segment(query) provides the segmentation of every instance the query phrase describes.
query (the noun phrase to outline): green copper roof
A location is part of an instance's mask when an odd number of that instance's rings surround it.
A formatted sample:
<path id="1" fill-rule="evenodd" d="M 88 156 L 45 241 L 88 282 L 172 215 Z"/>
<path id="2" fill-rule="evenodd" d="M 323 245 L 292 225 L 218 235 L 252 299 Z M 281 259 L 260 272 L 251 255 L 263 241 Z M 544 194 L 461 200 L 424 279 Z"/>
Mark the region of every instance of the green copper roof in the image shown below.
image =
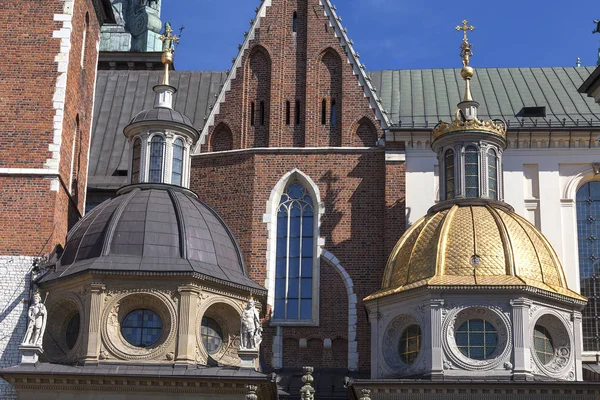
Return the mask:
<path id="1" fill-rule="evenodd" d="M 510 128 L 527 127 L 554 128 L 584 126 L 600 126 L 600 108 L 593 100 L 578 92 L 578 87 L 593 73 L 594 67 L 556 67 L 554 68 L 476 68 L 471 85 L 474 100 L 480 102 L 479 115 L 480 119 L 490 119 L 501 118 L 507 121 Z M 427 69 L 423 70 L 391 70 L 370 72 L 372 82 L 379 90 L 379 94 L 394 126 L 402 128 L 432 128 L 440 121 L 451 121 L 464 88 L 464 82 L 460 75 L 460 69 Z M 524 107 L 537 107 L 546 106 L 546 117 L 537 119 L 516 117 Z"/>

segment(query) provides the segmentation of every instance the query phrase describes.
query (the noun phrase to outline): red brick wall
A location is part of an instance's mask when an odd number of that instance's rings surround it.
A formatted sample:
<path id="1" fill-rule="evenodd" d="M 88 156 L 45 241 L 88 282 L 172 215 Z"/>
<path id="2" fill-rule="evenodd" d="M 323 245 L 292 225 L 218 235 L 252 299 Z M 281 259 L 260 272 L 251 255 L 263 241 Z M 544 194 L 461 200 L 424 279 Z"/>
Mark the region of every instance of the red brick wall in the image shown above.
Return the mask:
<path id="1" fill-rule="evenodd" d="M 227 123 L 233 133 L 233 144 L 236 149 L 255 146 L 248 120 L 250 103 L 255 95 L 255 87 L 262 85 L 260 81 L 271 81 L 268 106 L 269 134 L 268 147 L 279 147 L 354 146 L 358 144 L 352 140 L 356 122 L 365 117 L 375 122 L 375 115 L 364 95 L 364 89 L 360 86 L 346 55 L 327 19 L 318 0 L 273 0 L 272 5 L 268 7 L 254 38 L 244 53 L 242 62 L 224 102 L 215 118 L 214 124 L 209 130 L 209 137 L 221 122 Z M 264 62 L 259 65 L 258 74 L 249 74 L 249 56 L 256 54 L 257 49 L 270 60 L 271 66 L 269 75 Z M 337 111 L 337 124 L 333 129 L 329 126 L 331 101 L 335 97 Z M 327 101 L 327 122 L 324 127 L 321 123 L 321 104 L 324 97 Z M 286 124 L 286 101 L 290 102 L 290 125 Z M 296 101 L 300 102 L 300 123 L 296 124 Z M 297 31 L 293 32 L 293 12 L 297 12 Z M 376 122 L 376 136 L 380 136 L 379 122 Z M 257 144 L 265 145 L 264 134 Z M 202 152 L 209 150 L 209 145 L 203 145 Z"/>
<path id="2" fill-rule="evenodd" d="M 360 369 L 367 369 L 370 362 L 370 334 L 361 299 L 380 288 L 382 275 L 389 252 L 385 249 L 387 241 L 397 241 L 404 229 L 404 167 L 401 163 L 387 169 L 384 150 L 284 150 L 252 150 L 196 156 L 192 158 L 191 187 L 207 203 L 220 213 L 238 238 L 251 277 L 264 286 L 266 276 L 267 226 L 263 221 L 267 203 L 274 187 L 287 172 L 297 168 L 310 177 L 318 185 L 325 208 L 320 233 L 325 240 L 324 248 L 335 255 L 351 277 L 358 300 L 357 308 L 358 314 L 357 335 Z M 321 263 L 321 323 L 319 327 L 282 328 L 287 345 L 301 338 L 340 339 L 347 340 L 348 325 L 347 320 L 348 308 L 346 291 L 342 280 L 330 265 Z M 266 361 L 270 363 L 273 329 L 267 329 L 263 349 Z M 293 361 L 297 363 L 311 361 L 312 365 L 326 365 L 316 354 L 314 359 Z M 331 360 L 339 360 L 339 355 L 331 355 Z M 389 224 L 384 220 L 390 216 L 394 218 Z M 390 233 L 382 232 L 385 227 Z"/>
<path id="3" fill-rule="evenodd" d="M 99 23 L 91 0 L 76 0 L 73 10 L 71 40 L 67 79 L 66 96 L 61 139 L 59 172 L 61 181 L 58 192 L 50 190 L 50 179 L 40 177 L 2 176 L 6 185 L 14 189 L 10 192 L 4 191 L 0 196 L 0 203 L 6 204 L 16 198 L 16 204 L 8 205 L 0 218 L 0 224 L 11 227 L 0 235 L 0 254 L 36 255 L 50 251 L 56 243 L 64 243 L 70 220 L 75 221 L 83 208 L 86 183 L 87 155 L 91 125 L 93 95 L 97 56 L 96 45 L 99 35 Z M 0 8 L 0 18 L 9 28 L 3 30 L 0 34 L 5 60 L 0 66 L 0 126 L 0 168 L 43 168 L 47 160 L 53 156 L 48 147 L 54 142 L 54 119 L 56 112 L 53 104 L 59 72 L 55 60 L 60 51 L 61 39 L 53 37 L 53 32 L 63 27 L 63 21 L 54 21 L 54 14 L 64 14 L 64 2 L 60 0 L 49 0 L 41 2 L 8 2 Z M 78 178 L 69 196 L 72 157 L 77 115 L 79 116 L 78 153 L 78 168 L 72 177 Z M 81 65 L 82 40 L 86 13 L 90 13 L 86 37 L 86 52 L 83 69 Z M 4 223 L 15 219 L 21 220 L 20 226 Z M 22 240 L 23 235 L 27 236 L 27 240 Z"/>

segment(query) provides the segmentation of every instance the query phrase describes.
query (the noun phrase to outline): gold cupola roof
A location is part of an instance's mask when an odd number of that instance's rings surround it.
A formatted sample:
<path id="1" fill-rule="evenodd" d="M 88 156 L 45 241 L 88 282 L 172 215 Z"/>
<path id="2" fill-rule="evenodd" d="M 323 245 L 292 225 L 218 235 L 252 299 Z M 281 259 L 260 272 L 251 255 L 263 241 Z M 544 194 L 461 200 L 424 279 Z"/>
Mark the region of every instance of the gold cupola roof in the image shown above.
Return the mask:
<path id="1" fill-rule="evenodd" d="M 456 26 L 456 30 L 463 32 L 463 39 L 460 48 L 460 56 L 462 60 L 463 67 L 461 71 L 461 75 L 465 82 L 465 92 L 462 100 L 458 105 L 455 114 L 455 118 L 451 123 L 441 122 L 433 129 L 433 137 L 434 141 L 442 136 L 451 133 L 470 131 L 482 131 L 487 133 L 505 138 L 506 134 L 506 124 L 501 120 L 482 121 L 478 119 L 477 112 L 479 105 L 472 97 L 471 88 L 471 80 L 475 74 L 474 68 L 470 66 L 470 60 L 473 56 L 472 45 L 468 40 L 467 32 L 475 30 L 475 26 L 469 26 L 467 20 L 463 20 L 462 25 Z"/>
<path id="2" fill-rule="evenodd" d="M 560 260 L 551 245 L 541 232 L 527 220 L 520 216 L 506 203 L 480 199 L 465 199 L 444 202 L 432 207 L 427 214 L 408 229 L 398 242 L 388 259 L 381 290 L 364 299 L 370 300 L 423 287 L 445 289 L 455 288 L 466 289 L 519 289 L 537 292 L 584 304 L 585 298 L 569 289 Z"/>

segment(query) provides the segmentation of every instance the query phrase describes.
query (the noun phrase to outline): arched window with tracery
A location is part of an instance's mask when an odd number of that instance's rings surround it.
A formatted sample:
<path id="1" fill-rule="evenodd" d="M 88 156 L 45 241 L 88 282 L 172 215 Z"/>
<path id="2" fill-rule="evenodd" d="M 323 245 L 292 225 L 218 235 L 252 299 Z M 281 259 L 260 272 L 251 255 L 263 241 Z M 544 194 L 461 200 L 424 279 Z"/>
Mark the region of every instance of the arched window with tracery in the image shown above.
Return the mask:
<path id="1" fill-rule="evenodd" d="M 313 291 L 314 263 L 316 255 L 315 236 L 315 219 L 316 215 L 314 201 L 308 190 L 298 180 L 288 184 L 280 199 L 277 215 L 277 235 L 276 254 L 274 320 L 296 321 L 311 320 L 313 316 Z"/>
<path id="2" fill-rule="evenodd" d="M 455 198 L 455 170 L 454 151 L 451 149 L 447 149 L 445 153 L 444 159 L 445 167 L 445 192 L 446 196 L 445 199 L 448 200 Z"/>
<path id="3" fill-rule="evenodd" d="M 131 184 L 139 183 L 140 179 L 140 173 L 141 151 L 141 141 L 139 138 L 135 138 L 133 146 L 132 169 L 131 168 L 132 174 Z"/>
<path id="4" fill-rule="evenodd" d="M 581 294 L 588 298 L 588 302 L 582 313 L 583 347 L 584 351 L 600 351 L 600 231 L 600 181 L 592 181 L 581 186 L 576 195 L 577 223 L 579 267 Z"/>
<path id="5" fill-rule="evenodd" d="M 165 142 L 162 136 L 157 135 L 152 138 L 150 146 L 150 155 L 149 178 L 149 182 L 154 183 L 161 183 L 163 180 L 163 163 Z"/>
<path id="6" fill-rule="evenodd" d="M 476 146 L 467 146 L 465 149 L 465 194 L 467 198 L 474 198 L 479 197 L 479 152 Z"/>
<path id="7" fill-rule="evenodd" d="M 183 169 L 184 155 L 184 142 L 180 139 L 176 139 L 173 144 L 173 152 L 172 171 L 171 184 L 181 186 L 182 184 Z"/>
<path id="8" fill-rule="evenodd" d="M 488 172 L 488 188 L 489 198 L 493 200 L 498 200 L 498 159 L 496 151 L 492 149 L 489 149 L 487 154 Z"/>

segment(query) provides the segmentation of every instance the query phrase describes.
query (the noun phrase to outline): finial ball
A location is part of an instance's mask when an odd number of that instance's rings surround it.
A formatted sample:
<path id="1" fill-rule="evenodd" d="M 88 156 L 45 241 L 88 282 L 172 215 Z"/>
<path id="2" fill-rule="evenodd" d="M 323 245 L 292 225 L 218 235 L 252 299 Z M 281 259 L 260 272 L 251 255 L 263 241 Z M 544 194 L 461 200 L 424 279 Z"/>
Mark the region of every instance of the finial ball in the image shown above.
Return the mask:
<path id="1" fill-rule="evenodd" d="M 471 79 L 474 75 L 474 70 L 472 67 L 468 66 L 464 66 L 461 71 L 461 75 L 463 79 Z"/>

